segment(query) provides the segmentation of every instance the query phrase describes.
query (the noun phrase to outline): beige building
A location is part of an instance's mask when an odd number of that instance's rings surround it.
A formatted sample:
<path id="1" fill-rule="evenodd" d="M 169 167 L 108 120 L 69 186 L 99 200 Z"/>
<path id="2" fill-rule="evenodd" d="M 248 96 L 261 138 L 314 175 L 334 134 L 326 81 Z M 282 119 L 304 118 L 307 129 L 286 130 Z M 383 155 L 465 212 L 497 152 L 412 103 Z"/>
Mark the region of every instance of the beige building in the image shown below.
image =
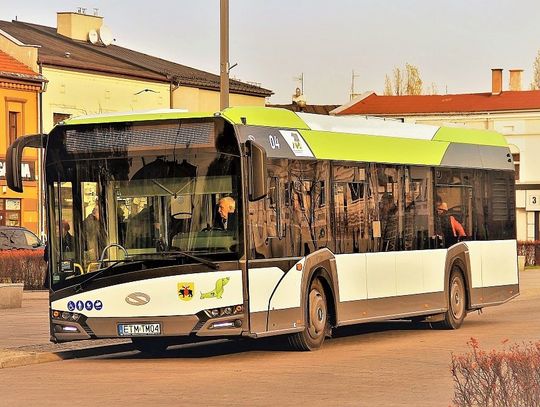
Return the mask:
<path id="1" fill-rule="evenodd" d="M 84 13 L 60 12 L 57 16 L 57 27 L 50 27 L 19 21 L 0 21 L 0 52 L 21 64 L 38 79 L 37 91 L 32 89 L 28 101 L 19 95 L 6 95 L 6 124 L 9 114 L 19 112 L 20 122 L 16 135 L 49 132 L 56 123 L 70 116 L 126 111 L 175 108 L 196 111 L 214 112 L 220 109 L 220 76 L 115 45 L 111 31 L 103 24 L 103 17 Z M 33 171 L 26 190 L 31 196 L 25 197 L 8 190 L 1 175 L 7 141 L 0 142 L 0 224 L 10 217 L 10 222 L 24 225 L 41 234 L 44 229 L 44 221 L 39 184 L 41 162 L 37 152 L 30 153 L 29 162 Z M 230 106 L 264 106 L 266 98 L 272 95 L 271 90 L 234 80 L 230 80 Z M 28 77 L 17 77 L 14 82 L 29 81 Z M 25 111 L 15 109 L 17 105 L 25 106 Z"/>
<path id="2" fill-rule="evenodd" d="M 69 116 L 124 111 L 171 108 L 210 112 L 219 111 L 220 77 L 216 75 L 115 45 L 111 31 L 103 24 L 103 17 L 71 12 L 57 13 L 57 28 L 18 21 L 0 21 L 0 50 L 25 63 L 48 80 L 47 92 L 41 96 L 42 130 L 47 133 L 55 123 Z M 238 81 L 230 80 L 230 106 L 264 106 L 266 98 L 273 94 L 270 90 Z"/>
<path id="3" fill-rule="evenodd" d="M 540 91 L 521 90 L 521 70 L 510 70 L 509 90 L 503 89 L 503 69 L 492 69 L 492 92 L 470 94 L 406 96 L 379 96 L 373 92 L 369 92 L 334 110 L 331 114 L 342 115 L 364 115 L 390 117 L 413 123 L 466 127 L 499 131 L 505 136 L 512 152 L 516 171 L 516 192 L 517 232 L 518 240 L 540 240 L 540 169 L 537 156 L 540 149 Z"/>

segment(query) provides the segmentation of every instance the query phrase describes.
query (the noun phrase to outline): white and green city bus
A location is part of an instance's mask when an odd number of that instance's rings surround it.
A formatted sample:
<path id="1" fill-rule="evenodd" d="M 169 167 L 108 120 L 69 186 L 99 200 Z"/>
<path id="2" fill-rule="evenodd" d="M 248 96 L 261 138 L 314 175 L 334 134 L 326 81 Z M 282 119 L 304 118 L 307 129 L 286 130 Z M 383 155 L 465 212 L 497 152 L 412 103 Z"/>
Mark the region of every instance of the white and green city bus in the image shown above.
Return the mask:
<path id="1" fill-rule="evenodd" d="M 415 125 L 381 119 L 331 117 L 264 108 L 230 108 L 212 115 L 173 111 L 89 116 L 70 119 L 57 125 L 50 134 L 20 137 L 8 148 L 8 185 L 15 191 L 23 190 L 20 166 L 23 148 L 45 146 L 51 341 L 129 337 L 140 350 L 160 350 L 175 342 L 216 338 L 286 336 L 297 350 L 317 350 L 334 327 L 391 319 L 429 321 L 450 329 L 459 328 L 468 312 L 503 303 L 519 295 L 516 249 L 514 171 L 511 154 L 502 135 L 490 131 Z"/>

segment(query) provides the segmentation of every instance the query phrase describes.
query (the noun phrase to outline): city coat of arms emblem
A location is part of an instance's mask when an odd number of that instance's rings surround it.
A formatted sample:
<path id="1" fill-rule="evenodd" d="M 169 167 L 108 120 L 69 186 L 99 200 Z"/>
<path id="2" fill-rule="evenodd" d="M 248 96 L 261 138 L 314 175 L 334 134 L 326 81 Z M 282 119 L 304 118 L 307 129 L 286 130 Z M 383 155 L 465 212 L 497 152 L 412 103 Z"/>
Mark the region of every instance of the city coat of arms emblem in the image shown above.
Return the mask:
<path id="1" fill-rule="evenodd" d="M 194 287 L 194 283 L 192 282 L 179 282 L 177 288 L 179 289 L 177 290 L 179 299 L 180 299 L 184 301 L 190 301 L 193 297 Z"/>

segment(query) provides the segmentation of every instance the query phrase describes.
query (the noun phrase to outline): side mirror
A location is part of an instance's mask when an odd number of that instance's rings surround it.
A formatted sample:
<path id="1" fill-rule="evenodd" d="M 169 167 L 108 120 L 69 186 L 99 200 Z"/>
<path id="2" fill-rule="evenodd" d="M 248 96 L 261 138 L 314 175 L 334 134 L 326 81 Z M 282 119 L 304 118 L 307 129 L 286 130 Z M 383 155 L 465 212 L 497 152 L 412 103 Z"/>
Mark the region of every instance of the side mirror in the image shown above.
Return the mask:
<path id="1" fill-rule="evenodd" d="M 34 148 L 40 148 L 45 145 L 47 136 L 43 134 L 38 134 L 34 135 L 30 135 L 17 138 L 8 148 L 6 160 L 6 180 L 9 188 L 16 192 L 23 192 L 23 183 L 21 169 L 23 149 L 27 147 Z"/>
<path id="2" fill-rule="evenodd" d="M 263 147 L 251 140 L 247 140 L 245 144 L 248 158 L 249 186 L 248 190 L 249 192 L 249 201 L 256 201 L 264 198 L 267 194 L 268 189 L 267 164 L 267 157 L 266 152 Z"/>

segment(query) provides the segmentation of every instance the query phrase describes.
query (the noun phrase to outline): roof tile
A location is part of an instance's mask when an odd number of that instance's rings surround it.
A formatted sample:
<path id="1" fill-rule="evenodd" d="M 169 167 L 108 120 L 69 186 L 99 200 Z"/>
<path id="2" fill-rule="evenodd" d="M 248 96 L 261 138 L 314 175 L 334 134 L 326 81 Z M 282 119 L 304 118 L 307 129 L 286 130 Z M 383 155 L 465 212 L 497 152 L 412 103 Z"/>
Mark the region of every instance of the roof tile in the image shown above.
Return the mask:
<path id="1" fill-rule="evenodd" d="M 30 68 L 4 52 L 0 51 L 0 72 L 20 74 L 32 76 L 38 76 L 38 74 L 30 69 Z"/>
<path id="2" fill-rule="evenodd" d="M 379 96 L 374 93 L 362 99 L 339 113 L 339 115 L 351 115 L 355 114 L 366 115 L 400 115 L 423 114 L 468 113 L 494 111 L 535 110 L 540 109 L 540 90 L 532 90 L 528 91 L 504 91 L 498 95 L 487 93 L 459 94 L 451 95 Z"/>
<path id="3" fill-rule="evenodd" d="M 220 90 L 220 76 L 213 74 L 115 45 L 111 45 L 107 47 L 74 40 L 58 34 L 54 28 L 18 21 L 0 21 L 0 29 L 6 32 L 26 44 L 39 45 L 39 59 L 42 64 L 88 70 L 168 82 L 172 81 L 180 85 L 216 90 Z M 274 93 L 270 90 L 238 81 L 230 80 L 230 92 L 263 97 L 268 97 Z"/>

